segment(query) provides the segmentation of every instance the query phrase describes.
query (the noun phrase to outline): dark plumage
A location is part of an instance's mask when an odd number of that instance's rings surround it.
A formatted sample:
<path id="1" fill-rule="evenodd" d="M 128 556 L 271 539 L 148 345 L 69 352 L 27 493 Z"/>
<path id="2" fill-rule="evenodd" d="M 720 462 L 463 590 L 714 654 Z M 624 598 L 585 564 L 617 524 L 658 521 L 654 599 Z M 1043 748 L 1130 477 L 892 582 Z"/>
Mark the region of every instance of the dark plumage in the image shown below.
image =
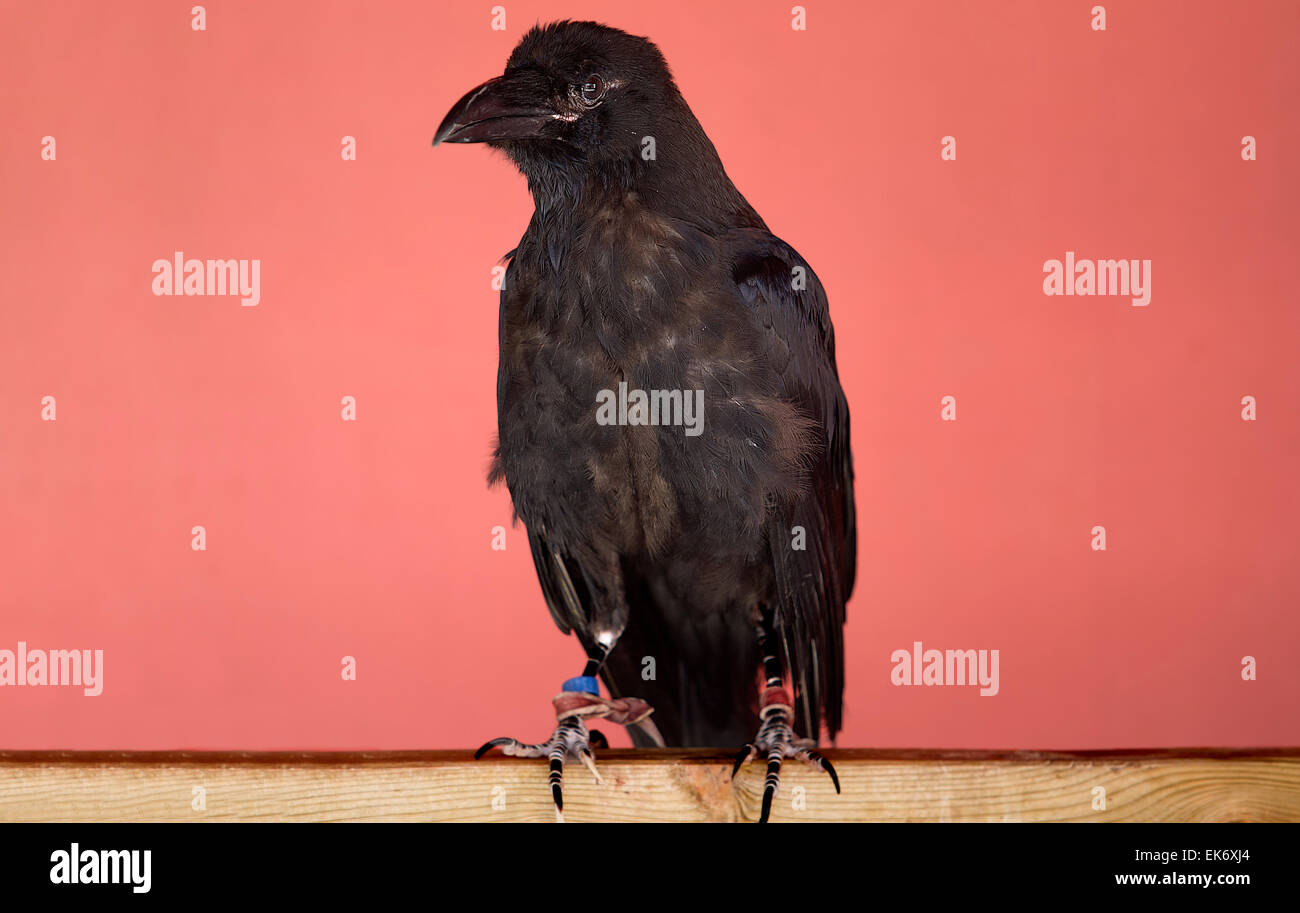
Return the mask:
<path id="1" fill-rule="evenodd" d="M 855 570 L 855 529 L 848 407 L 837 376 L 827 299 L 814 272 L 796 251 L 775 236 L 729 180 L 716 151 L 679 92 L 658 49 L 648 41 L 595 23 L 564 22 L 531 29 L 510 56 L 504 75 L 467 95 L 446 118 L 434 142 L 483 141 L 503 150 L 526 176 L 537 210 L 511 258 L 500 301 L 499 438 L 490 478 L 505 481 L 528 535 L 545 600 L 561 630 L 578 634 L 613 696 L 637 695 L 655 707 L 654 720 L 669 745 L 737 746 L 753 739 L 758 727 L 761 660 L 755 628 L 765 607 L 774 614 L 781 659 L 794 687 L 795 729 L 816 740 L 823 722 L 832 737 L 841 726 L 844 661 L 842 628 Z M 689 437 L 681 426 L 601 425 L 595 419 L 599 390 L 616 390 L 622 381 L 632 390 L 704 390 L 704 433 Z M 644 657 L 654 657 L 655 678 L 642 678 Z M 795 526 L 803 528 L 805 549 L 796 548 Z"/>

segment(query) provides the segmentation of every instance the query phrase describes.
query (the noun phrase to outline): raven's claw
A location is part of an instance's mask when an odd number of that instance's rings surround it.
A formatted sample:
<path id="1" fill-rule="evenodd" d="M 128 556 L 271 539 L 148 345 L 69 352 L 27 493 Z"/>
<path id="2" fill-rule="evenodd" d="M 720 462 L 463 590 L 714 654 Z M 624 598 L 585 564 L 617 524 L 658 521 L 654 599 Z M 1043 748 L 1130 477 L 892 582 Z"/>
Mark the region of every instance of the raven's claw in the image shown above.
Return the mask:
<path id="1" fill-rule="evenodd" d="M 558 722 L 553 734 L 547 742 L 533 745 L 524 744 L 510 738 L 493 739 L 479 748 L 475 755 L 476 760 L 495 747 L 502 747 L 504 754 L 522 757 L 549 759 L 549 781 L 556 810 L 557 821 L 563 822 L 563 767 L 566 757 L 576 758 L 588 768 L 598 783 L 605 783 L 595 767 L 591 746 L 594 741 L 597 746 L 607 748 L 608 742 L 600 731 L 588 731 L 585 719 L 604 719 L 617 724 L 638 726 L 655 738 L 659 732 L 649 718 L 653 711 L 649 704 L 638 698 L 622 698 L 604 699 L 594 692 L 595 684 L 593 680 L 591 692 L 571 690 L 563 691 L 552 699 Z"/>
<path id="2" fill-rule="evenodd" d="M 556 811 L 556 820 L 563 823 L 563 767 L 566 757 L 576 758 L 588 768 L 597 782 L 603 784 L 603 779 L 595 767 L 593 754 L 590 747 L 591 735 L 596 735 L 602 743 L 605 739 L 598 731 L 590 734 L 581 718 L 571 715 L 558 723 L 552 736 L 546 743 L 524 744 L 512 738 L 497 738 L 486 743 L 475 752 L 475 760 L 479 759 L 494 747 L 501 747 L 505 755 L 538 759 L 544 757 L 549 759 L 549 782 Z"/>
<path id="3" fill-rule="evenodd" d="M 830 761 L 815 750 L 816 742 L 812 739 L 796 739 L 790 724 L 790 712 L 787 706 L 773 705 L 764 708 L 763 721 L 755 741 L 742 749 L 735 759 L 732 773 L 733 779 L 743 764 L 756 757 L 767 757 L 767 768 L 759 824 L 769 821 L 772 804 L 780 787 L 780 772 L 783 760 L 789 758 L 805 762 L 829 775 L 837 793 L 841 792 L 838 777 Z"/>

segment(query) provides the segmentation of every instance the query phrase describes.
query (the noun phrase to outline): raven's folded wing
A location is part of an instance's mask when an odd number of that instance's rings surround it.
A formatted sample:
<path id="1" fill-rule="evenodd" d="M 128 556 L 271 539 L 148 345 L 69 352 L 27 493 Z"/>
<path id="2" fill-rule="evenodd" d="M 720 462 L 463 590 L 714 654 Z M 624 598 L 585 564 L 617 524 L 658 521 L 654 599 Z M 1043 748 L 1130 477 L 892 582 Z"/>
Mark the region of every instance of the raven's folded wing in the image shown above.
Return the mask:
<path id="1" fill-rule="evenodd" d="M 844 670 L 843 626 L 856 572 L 856 532 L 848 406 L 837 375 L 832 328 L 826 295 L 811 267 L 788 245 L 762 231 L 743 231 L 732 235 L 732 275 L 767 345 L 764 360 L 780 372 L 784 395 L 818 426 L 820 447 L 810 462 L 808 483 L 789 516 L 774 516 L 768 525 L 768 540 L 776 578 L 778 602 L 774 607 L 783 660 L 795 687 L 797 727 L 804 736 L 818 738 L 823 717 L 832 738 L 841 726 Z"/>

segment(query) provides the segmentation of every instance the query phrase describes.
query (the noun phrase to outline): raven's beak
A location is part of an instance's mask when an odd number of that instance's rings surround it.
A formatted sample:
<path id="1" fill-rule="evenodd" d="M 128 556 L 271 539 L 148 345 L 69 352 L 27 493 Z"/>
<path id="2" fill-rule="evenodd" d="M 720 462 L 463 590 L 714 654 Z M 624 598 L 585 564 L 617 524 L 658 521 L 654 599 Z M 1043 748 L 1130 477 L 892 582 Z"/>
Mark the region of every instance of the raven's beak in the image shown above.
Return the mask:
<path id="1" fill-rule="evenodd" d="M 444 142 L 465 143 L 542 137 L 548 133 L 547 128 L 560 123 L 559 113 L 546 103 L 548 88 L 545 78 L 535 71 L 526 70 L 493 79 L 472 90 L 453 106 L 440 125 L 432 142 L 435 147 Z"/>

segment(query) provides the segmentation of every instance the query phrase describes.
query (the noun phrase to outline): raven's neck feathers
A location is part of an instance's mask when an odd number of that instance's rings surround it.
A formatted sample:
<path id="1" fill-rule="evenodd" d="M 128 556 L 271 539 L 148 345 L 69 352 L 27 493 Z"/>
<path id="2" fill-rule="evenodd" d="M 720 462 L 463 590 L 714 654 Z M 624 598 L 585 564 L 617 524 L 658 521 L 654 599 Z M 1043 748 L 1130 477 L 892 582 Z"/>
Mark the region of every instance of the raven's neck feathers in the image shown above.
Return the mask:
<path id="1" fill-rule="evenodd" d="M 544 220 L 569 221 L 597 208 L 606 201 L 635 193 L 643 205 L 665 216 L 690 222 L 706 229 L 722 229 L 739 226 L 765 228 L 763 222 L 730 180 L 712 143 L 674 86 L 644 135 L 631 137 L 635 154 L 605 157 L 593 163 L 570 147 L 558 142 L 522 142 L 511 144 L 506 151 L 527 180 L 538 214 Z M 654 138 L 653 155 L 648 154 L 645 136 Z"/>

